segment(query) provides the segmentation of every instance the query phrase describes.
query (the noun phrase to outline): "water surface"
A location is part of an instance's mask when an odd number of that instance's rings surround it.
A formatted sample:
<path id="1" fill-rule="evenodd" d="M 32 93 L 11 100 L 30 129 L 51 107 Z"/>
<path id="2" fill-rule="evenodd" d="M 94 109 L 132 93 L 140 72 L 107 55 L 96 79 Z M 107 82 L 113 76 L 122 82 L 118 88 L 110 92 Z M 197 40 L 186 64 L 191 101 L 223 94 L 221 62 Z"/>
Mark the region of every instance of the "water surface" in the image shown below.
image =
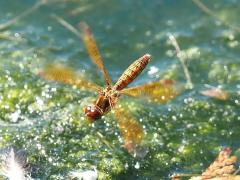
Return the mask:
<path id="1" fill-rule="evenodd" d="M 223 22 L 205 13 L 191 1 L 166 0 L 116 1 L 101 0 L 94 2 L 84 0 L 80 1 L 71 1 L 50 1 L 27 16 L 20 19 L 12 25 L 0 31 L 0 116 L 1 128 L 0 145 L 2 149 L 13 146 L 27 151 L 29 162 L 32 166 L 31 178 L 48 179 L 66 179 L 71 171 L 89 169 L 97 167 L 99 179 L 167 179 L 172 173 L 199 173 L 209 165 L 222 147 L 229 146 L 235 151 L 239 148 L 240 102 L 239 94 L 240 86 L 239 31 L 233 27 L 240 27 L 238 20 L 240 6 L 240 2 L 235 0 L 221 0 L 203 1 Z M 92 29 L 102 55 L 107 70 L 114 82 L 129 64 L 147 52 L 152 55 L 152 60 L 140 77 L 133 82 L 131 86 L 163 78 L 173 79 L 181 83 L 186 82 L 182 67 L 168 38 L 169 34 L 173 34 L 176 38 L 182 51 L 187 54 L 187 65 L 194 85 L 193 89 L 187 90 L 172 101 L 166 104 L 150 104 L 145 101 L 131 98 L 122 98 L 125 104 L 141 122 L 147 134 L 147 144 L 150 150 L 144 158 L 135 158 L 129 154 L 121 147 L 122 141 L 116 122 L 111 114 L 91 127 L 83 117 L 82 104 L 88 101 L 87 97 L 93 97 L 93 93 L 79 90 L 70 86 L 41 79 L 36 73 L 46 64 L 53 63 L 60 63 L 70 67 L 79 72 L 84 70 L 89 79 L 103 86 L 104 81 L 96 67 L 90 60 L 82 41 L 53 18 L 53 14 L 61 17 L 78 29 L 78 22 L 86 21 Z M 0 23 L 4 23 L 20 14 L 33 6 L 35 2 L 28 0 L 16 1 L 12 0 L 6 1 L 0 0 Z M 230 99 L 223 101 L 203 96 L 199 92 L 206 88 L 206 84 L 221 88 L 230 93 Z M 110 147 L 104 141 L 110 142 Z"/>

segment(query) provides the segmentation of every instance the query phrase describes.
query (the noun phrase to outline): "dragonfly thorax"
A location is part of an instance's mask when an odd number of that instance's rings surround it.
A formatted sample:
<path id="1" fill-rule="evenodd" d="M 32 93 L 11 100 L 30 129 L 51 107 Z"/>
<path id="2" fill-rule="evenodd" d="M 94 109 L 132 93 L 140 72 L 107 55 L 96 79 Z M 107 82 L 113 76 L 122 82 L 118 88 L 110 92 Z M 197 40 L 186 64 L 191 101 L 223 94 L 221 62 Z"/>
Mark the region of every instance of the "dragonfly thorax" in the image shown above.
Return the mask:
<path id="1" fill-rule="evenodd" d="M 115 98 L 119 97 L 120 94 L 119 93 L 117 90 L 110 88 L 112 87 L 108 87 L 104 89 L 99 92 L 99 95 L 102 96 L 103 96 L 108 99 Z"/>
<path id="2" fill-rule="evenodd" d="M 119 96 L 119 92 L 115 90 L 114 90 L 110 87 L 106 87 L 108 88 L 103 89 L 100 91 L 97 99 L 94 103 L 94 104 L 87 106 L 84 109 L 85 114 L 91 122 L 96 121 L 94 120 L 100 119 L 103 115 L 111 110 L 116 103 L 117 99 Z"/>

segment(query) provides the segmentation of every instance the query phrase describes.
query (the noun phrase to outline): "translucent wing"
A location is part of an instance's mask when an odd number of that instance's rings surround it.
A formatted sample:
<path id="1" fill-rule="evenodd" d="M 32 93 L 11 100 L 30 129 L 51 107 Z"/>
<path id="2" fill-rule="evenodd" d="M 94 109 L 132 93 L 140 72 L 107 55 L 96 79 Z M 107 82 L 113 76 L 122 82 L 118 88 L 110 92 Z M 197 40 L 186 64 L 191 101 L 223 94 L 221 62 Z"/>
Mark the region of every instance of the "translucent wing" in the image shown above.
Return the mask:
<path id="1" fill-rule="evenodd" d="M 146 153 L 146 147 L 143 146 L 144 134 L 144 133 L 143 129 L 141 125 L 131 114 L 127 109 L 128 108 L 125 109 L 121 106 L 118 106 L 114 107 L 114 113 L 122 136 L 124 140 L 124 148 L 130 153 L 135 155 L 136 156 L 144 156 Z"/>
<path id="2" fill-rule="evenodd" d="M 86 23 L 82 22 L 80 24 L 80 28 L 82 32 L 82 37 L 89 54 L 94 64 L 98 65 L 97 66 L 101 71 L 104 77 L 107 84 L 107 85 L 111 85 L 112 83 L 110 78 L 106 71 L 105 67 L 104 67 L 100 53 L 98 49 L 97 45 L 90 28 L 89 27 Z"/>
<path id="3" fill-rule="evenodd" d="M 58 64 L 53 64 L 46 66 L 44 70 L 39 72 L 39 75 L 43 78 L 47 80 L 51 80 L 61 82 L 67 84 L 73 85 L 79 88 L 87 90 L 91 90 L 95 91 L 100 89 L 101 88 L 97 85 L 91 82 L 89 82 L 82 74 L 81 76 L 76 73 L 71 69 L 62 65 Z"/>
<path id="4" fill-rule="evenodd" d="M 218 88 L 212 88 L 210 89 L 204 90 L 200 92 L 202 95 L 210 97 L 221 100 L 227 100 L 229 97 L 229 93 L 225 91 Z"/>
<path id="5" fill-rule="evenodd" d="M 124 89 L 120 92 L 123 94 L 135 97 L 142 97 L 148 99 L 150 102 L 163 103 L 167 102 L 174 98 L 183 90 L 183 86 L 179 85 L 181 84 L 176 84 L 175 81 L 171 80 L 162 80 L 158 81 L 152 82 L 138 86 L 131 88 Z"/>

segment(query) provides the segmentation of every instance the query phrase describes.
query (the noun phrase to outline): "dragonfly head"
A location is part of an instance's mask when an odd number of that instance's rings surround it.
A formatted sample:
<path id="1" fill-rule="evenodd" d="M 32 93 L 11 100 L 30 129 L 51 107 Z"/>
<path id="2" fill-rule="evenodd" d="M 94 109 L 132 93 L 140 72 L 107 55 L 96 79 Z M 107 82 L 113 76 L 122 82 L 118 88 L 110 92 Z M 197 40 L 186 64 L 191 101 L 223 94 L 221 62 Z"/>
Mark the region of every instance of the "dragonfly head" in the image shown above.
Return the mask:
<path id="1" fill-rule="evenodd" d="M 87 118 L 92 122 L 97 121 L 95 120 L 100 119 L 103 114 L 102 110 L 96 105 L 89 105 L 85 107 L 84 108 L 84 112 Z"/>

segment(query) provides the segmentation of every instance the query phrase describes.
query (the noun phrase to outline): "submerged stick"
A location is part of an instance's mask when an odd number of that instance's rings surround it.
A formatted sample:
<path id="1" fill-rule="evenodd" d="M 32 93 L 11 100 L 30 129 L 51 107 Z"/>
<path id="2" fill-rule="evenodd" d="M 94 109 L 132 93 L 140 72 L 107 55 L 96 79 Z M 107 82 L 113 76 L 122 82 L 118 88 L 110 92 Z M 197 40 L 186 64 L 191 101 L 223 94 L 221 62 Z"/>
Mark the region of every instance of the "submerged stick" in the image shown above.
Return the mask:
<path id="1" fill-rule="evenodd" d="M 22 18 L 30 14 L 35 11 L 43 5 L 47 3 L 47 0 L 42 0 L 38 2 L 33 5 L 32 7 L 25 11 L 20 14 L 12 19 L 4 23 L 0 24 L 0 30 L 3 30 L 14 24 Z"/>
<path id="2" fill-rule="evenodd" d="M 186 88 L 191 89 L 193 88 L 193 85 L 190 74 L 189 72 L 185 61 L 182 57 L 182 53 L 180 48 L 175 37 L 173 36 L 175 35 L 169 34 L 169 39 L 174 47 L 176 51 L 177 55 L 178 58 L 181 64 L 184 71 L 185 77 L 186 77 L 187 85 L 186 83 Z"/>
<path id="3" fill-rule="evenodd" d="M 106 138 L 99 132 L 97 131 L 96 135 L 98 136 L 99 140 L 103 142 L 104 144 L 108 146 L 108 148 L 113 150 L 115 148 L 109 143 L 111 142 L 108 142 Z"/>
<path id="4" fill-rule="evenodd" d="M 87 10 L 91 9 L 92 7 L 92 3 L 91 5 L 87 5 L 79 7 L 77 7 L 77 8 L 70 11 L 70 14 L 73 15 L 77 15 L 81 13 L 86 11 Z"/>
<path id="5" fill-rule="evenodd" d="M 199 0 L 192 0 L 194 3 L 195 4 L 204 12 L 209 15 L 213 17 L 219 21 L 226 26 L 238 32 L 240 32 L 240 28 L 233 25 L 227 22 L 214 13 L 215 12 L 210 9 L 203 3 Z"/>

